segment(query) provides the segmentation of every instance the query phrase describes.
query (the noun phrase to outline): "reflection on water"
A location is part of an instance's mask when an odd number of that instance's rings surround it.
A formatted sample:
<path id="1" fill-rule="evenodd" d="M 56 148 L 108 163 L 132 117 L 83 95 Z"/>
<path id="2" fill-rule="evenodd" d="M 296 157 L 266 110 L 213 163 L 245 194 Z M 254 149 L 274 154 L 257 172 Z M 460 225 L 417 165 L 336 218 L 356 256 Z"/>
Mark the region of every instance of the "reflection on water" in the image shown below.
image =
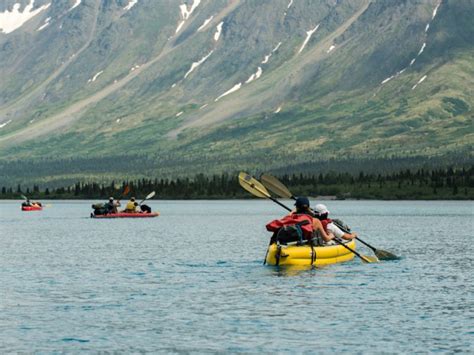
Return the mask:
<path id="1" fill-rule="evenodd" d="M 284 214 L 277 206 L 265 201 L 155 201 L 150 204 L 163 214 L 158 218 L 137 220 L 95 220 L 88 218 L 91 202 L 51 202 L 52 206 L 39 213 L 20 212 L 18 202 L 0 202 L 0 352 L 77 352 L 82 350 L 97 352 L 294 352 L 353 353 L 472 352 L 473 285 L 471 276 L 474 254 L 472 244 L 473 204 L 469 202 L 446 202 L 326 201 L 331 211 L 346 222 L 365 240 L 374 246 L 402 256 L 401 260 L 366 264 L 356 258 L 350 262 L 322 267 L 274 267 L 262 265 L 269 237 L 264 227 L 267 222 Z M 359 243 L 358 250 L 367 256 L 374 253 Z"/>

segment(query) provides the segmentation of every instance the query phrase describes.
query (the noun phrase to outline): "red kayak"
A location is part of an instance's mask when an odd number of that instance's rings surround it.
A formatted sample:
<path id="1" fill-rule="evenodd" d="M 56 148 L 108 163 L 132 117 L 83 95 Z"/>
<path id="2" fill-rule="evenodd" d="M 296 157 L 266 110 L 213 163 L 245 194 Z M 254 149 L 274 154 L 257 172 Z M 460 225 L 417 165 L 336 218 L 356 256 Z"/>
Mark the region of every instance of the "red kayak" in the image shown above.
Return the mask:
<path id="1" fill-rule="evenodd" d="M 148 218 L 155 217 L 159 216 L 159 212 L 145 213 L 136 213 L 121 212 L 117 213 L 113 213 L 102 215 L 97 215 L 91 214 L 91 218 Z"/>
<path id="2" fill-rule="evenodd" d="M 42 210 L 42 206 L 37 206 L 38 205 L 34 206 L 21 206 L 21 210 L 24 211 L 40 211 Z"/>

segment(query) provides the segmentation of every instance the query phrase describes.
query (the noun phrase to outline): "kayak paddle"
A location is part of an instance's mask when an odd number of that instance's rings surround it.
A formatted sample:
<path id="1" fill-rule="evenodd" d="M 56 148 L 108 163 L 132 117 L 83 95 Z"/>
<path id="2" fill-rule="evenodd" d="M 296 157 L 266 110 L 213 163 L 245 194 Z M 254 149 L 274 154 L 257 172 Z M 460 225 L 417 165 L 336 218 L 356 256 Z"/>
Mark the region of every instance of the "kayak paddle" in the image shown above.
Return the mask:
<path id="1" fill-rule="evenodd" d="M 138 205 L 140 205 L 145 201 L 154 197 L 155 195 L 155 191 L 153 191 L 150 193 L 141 201 L 140 202 Z"/>
<path id="2" fill-rule="evenodd" d="M 264 186 L 265 186 L 271 191 L 283 198 L 290 198 L 296 201 L 296 197 L 289 191 L 287 187 L 276 178 L 270 175 L 265 174 L 261 176 L 261 180 Z M 381 260 L 394 260 L 399 258 L 392 253 L 384 250 L 377 249 L 369 244 L 358 237 L 356 237 L 357 240 L 371 249 L 372 249 L 377 258 Z"/>
<path id="3" fill-rule="evenodd" d="M 278 204 L 282 207 L 291 212 L 292 210 L 288 207 L 277 200 L 270 195 L 265 187 L 257 180 L 245 172 L 241 172 L 238 177 L 240 185 L 246 190 L 252 194 L 257 197 L 263 198 L 267 198 Z M 362 255 L 346 245 L 341 241 L 335 238 L 334 241 L 338 244 L 349 250 L 357 256 L 363 261 L 369 263 L 379 261 L 375 258 Z"/>

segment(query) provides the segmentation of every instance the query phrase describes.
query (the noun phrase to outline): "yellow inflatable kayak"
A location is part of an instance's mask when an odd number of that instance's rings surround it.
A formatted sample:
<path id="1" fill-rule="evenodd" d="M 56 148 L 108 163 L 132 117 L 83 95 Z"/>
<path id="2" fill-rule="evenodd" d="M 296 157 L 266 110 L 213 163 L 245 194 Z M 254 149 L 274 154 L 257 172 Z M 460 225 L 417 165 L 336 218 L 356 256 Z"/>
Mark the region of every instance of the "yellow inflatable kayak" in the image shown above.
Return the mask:
<path id="1" fill-rule="evenodd" d="M 278 245 L 275 243 L 270 245 L 267 253 L 266 262 L 269 265 L 310 265 L 319 266 L 343 262 L 348 261 L 354 258 L 355 254 L 340 245 L 336 245 L 312 247 L 308 245 Z M 354 239 L 345 244 L 355 251 L 356 248 L 356 244 Z"/>

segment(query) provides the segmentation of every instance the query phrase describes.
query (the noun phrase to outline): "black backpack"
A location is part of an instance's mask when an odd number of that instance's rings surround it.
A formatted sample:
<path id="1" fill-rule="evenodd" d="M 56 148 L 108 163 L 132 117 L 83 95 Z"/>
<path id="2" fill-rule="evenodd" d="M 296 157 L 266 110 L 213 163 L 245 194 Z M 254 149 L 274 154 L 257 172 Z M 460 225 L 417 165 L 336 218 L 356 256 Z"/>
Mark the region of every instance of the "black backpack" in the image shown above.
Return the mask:
<path id="1" fill-rule="evenodd" d="M 293 225 L 287 225 L 282 227 L 276 232 L 272 238 L 274 242 L 278 243 L 282 245 L 294 244 L 301 245 L 307 241 L 303 237 L 303 232 L 300 225 L 304 225 L 310 223 L 309 221 L 304 221 Z"/>

